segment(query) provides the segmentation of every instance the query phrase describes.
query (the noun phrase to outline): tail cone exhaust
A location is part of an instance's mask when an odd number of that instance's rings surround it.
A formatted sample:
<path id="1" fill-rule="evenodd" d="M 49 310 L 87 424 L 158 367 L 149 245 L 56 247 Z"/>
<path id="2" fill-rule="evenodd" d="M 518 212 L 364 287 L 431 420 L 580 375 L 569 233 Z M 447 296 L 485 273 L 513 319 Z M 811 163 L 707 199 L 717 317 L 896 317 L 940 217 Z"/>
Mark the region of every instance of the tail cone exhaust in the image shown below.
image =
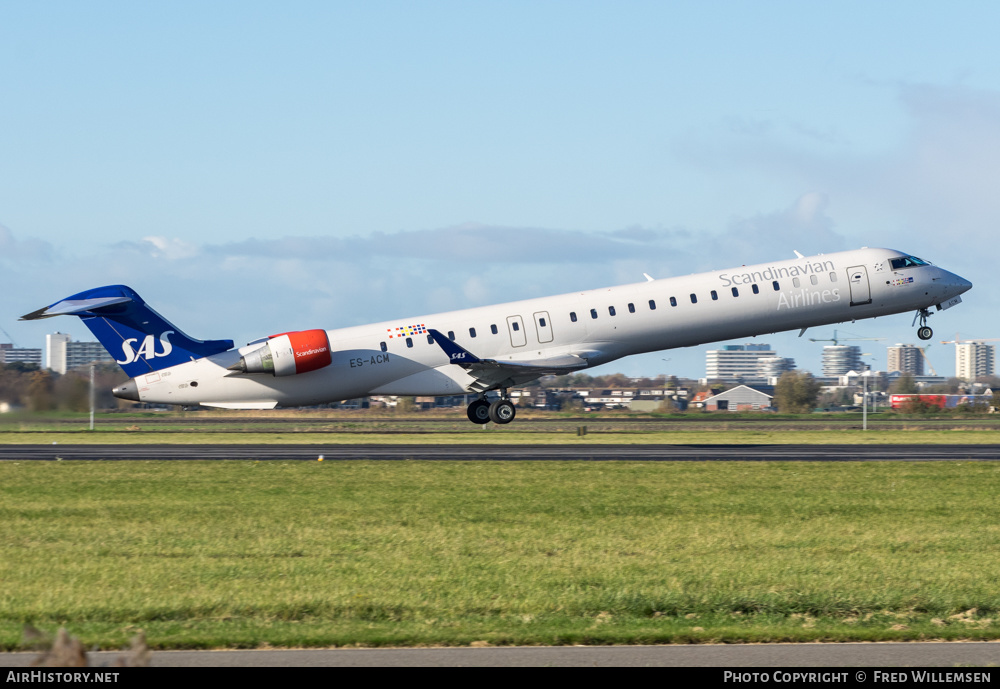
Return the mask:
<path id="1" fill-rule="evenodd" d="M 116 398 L 133 401 L 140 401 L 137 384 L 134 379 L 130 379 L 129 381 L 113 389 L 113 394 Z"/>

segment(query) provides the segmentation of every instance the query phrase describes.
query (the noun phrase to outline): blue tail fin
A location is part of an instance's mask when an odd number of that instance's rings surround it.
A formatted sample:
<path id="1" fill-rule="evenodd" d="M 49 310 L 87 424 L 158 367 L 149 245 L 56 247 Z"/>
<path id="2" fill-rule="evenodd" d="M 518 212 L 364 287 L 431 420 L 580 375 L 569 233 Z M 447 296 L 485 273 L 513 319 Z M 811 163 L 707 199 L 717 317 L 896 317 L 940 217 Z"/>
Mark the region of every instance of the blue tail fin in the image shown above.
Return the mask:
<path id="1" fill-rule="evenodd" d="M 127 374 L 133 377 L 228 350 L 233 347 L 233 340 L 200 341 L 189 337 L 149 307 L 135 291 L 125 285 L 112 285 L 84 291 L 24 316 L 20 320 L 32 320 L 62 315 L 77 315 Z"/>

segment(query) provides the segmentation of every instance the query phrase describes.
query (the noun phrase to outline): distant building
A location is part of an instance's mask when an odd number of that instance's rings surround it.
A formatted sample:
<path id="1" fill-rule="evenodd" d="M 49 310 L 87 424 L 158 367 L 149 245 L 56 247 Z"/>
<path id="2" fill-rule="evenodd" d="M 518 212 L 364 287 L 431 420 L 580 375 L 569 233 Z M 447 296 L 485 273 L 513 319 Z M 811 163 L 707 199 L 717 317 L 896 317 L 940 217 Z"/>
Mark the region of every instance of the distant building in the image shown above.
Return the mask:
<path id="1" fill-rule="evenodd" d="M 727 345 L 719 349 L 706 351 L 706 379 L 711 380 L 764 380 L 787 370 L 794 369 L 794 360 L 778 357 L 768 344 L 747 344 L 743 345 Z M 777 374 L 770 374 L 774 370 Z"/>
<path id="2" fill-rule="evenodd" d="M 824 377 L 833 377 L 845 375 L 849 372 L 863 370 L 864 365 L 861 359 L 862 353 L 860 347 L 855 345 L 834 345 L 824 346 L 822 357 L 822 372 Z"/>
<path id="3" fill-rule="evenodd" d="M 58 373 L 63 374 L 70 370 L 93 363 L 114 363 L 113 359 L 99 342 L 76 342 L 71 340 L 69 334 L 57 333 L 46 335 L 46 348 L 45 367 Z"/>
<path id="4" fill-rule="evenodd" d="M 703 400 L 702 405 L 708 411 L 757 411 L 771 408 L 772 395 L 766 393 L 744 385 L 741 385 Z"/>
<path id="5" fill-rule="evenodd" d="M 42 349 L 29 349 L 15 348 L 11 343 L 0 343 L 0 364 L 23 363 L 30 364 L 34 364 L 41 367 L 42 359 Z"/>
<path id="6" fill-rule="evenodd" d="M 973 381 L 978 377 L 995 375 L 995 346 L 975 341 L 956 344 L 956 377 L 966 381 Z"/>
<path id="7" fill-rule="evenodd" d="M 775 356 L 761 358 L 758 361 L 758 373 L 760 378 L 764 378 L 768 380 L 779 378 L 784 372 L 795 370 L 795 359 Z"/>
<path id="8" fill-rule="evenodd" d="M 923 348 L 910 344 L 898 344 L 894 346 L 887 347 L 888 357 L 887 373 L 898 372 L 915 376 L 924 376 L 924 357 Z"/>

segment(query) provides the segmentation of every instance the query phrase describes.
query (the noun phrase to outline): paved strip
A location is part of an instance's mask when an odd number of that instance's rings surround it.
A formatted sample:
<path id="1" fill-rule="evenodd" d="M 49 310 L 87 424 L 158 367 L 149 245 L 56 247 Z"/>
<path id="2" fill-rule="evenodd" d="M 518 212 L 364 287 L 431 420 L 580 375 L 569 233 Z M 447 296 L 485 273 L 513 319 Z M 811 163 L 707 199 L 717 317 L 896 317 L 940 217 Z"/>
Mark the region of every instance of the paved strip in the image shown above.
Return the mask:
<path id="1" fill-rule="evenodd" d="M 270 650 L 160 651 L 152 653 L 151 665 L 161 667 L 504 667 L 530 666 L 574 667 L 589 666 L 628 667 L 712 667 L 725 668 L 748 667 L 960 667 L 961 671 L 970 671 L 971 667 L 1000 664 L 1000 642 L 913 642 L 909 643 L 759 644 L 644 646 L 572 646 L 538 647 Z M 38 654 L 32 653 L 0 653 L 0 667 L 27 667 Z M 112 665 L 124 652 L 88 653 L 91 665 Z"/>
<path id="2" fill-rule="evenodd" d="M 537 461 L 555 460 L 618 461 L 969 461 L 1000 461 L 1000 445 L 582 445 L 322 445 L 201 444 L 195 445 L 166 444 L 160 445 L 61 445 L 0 445 L 0 460 L 202 460 L 316 461 L 321 454 L 326 461 L 366 459 L 370 460 Z"/>

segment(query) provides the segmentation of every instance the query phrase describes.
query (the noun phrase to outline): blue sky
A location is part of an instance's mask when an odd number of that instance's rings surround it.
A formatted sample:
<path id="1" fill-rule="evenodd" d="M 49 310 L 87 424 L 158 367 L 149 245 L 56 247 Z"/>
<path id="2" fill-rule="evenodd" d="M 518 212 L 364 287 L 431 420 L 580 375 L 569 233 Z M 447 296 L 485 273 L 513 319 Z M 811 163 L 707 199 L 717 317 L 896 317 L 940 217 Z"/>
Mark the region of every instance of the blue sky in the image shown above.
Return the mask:
<path id="1" fill-rule="evenodd" d="M 1000 212 L 1000 52 L 995 36 L 1000 10 L 996 3 L 834 3 L 821 7 L 799 2 L 390 2 L 34 3 L 0 1 L 0 324 L 22 346 L 39 346 L 52 328 L 91 340 L 75 319 L 17 324 L 17 316 L 89 287 L 127 283 L 194 337 L 248 340 L 273 331 L 347 325 L 641 280 L 643 271 L 659 277 L 864 246 L 886 246 L 908 251 L 961 274 L 976 284 L 961 306 L 930 319 L 939 339 L 1000 336 L 994 255 Z M 634 374 L 705 375 L 701 347 L 627 359 L 604 368 Z M 876 367 L 885 368 L 885 344 L 916 341 L 908 314 L 843 326 L 850 334 L 887 339 L 865 344 Z M 767 339 L 778 352 L 817 372 L 822 347 L 783 333 Z M 936 344 L 927 352 L 940 373 L 954 373 L 952 349 Z M 806 335 L 829 338 L 832 327 Z"/>

